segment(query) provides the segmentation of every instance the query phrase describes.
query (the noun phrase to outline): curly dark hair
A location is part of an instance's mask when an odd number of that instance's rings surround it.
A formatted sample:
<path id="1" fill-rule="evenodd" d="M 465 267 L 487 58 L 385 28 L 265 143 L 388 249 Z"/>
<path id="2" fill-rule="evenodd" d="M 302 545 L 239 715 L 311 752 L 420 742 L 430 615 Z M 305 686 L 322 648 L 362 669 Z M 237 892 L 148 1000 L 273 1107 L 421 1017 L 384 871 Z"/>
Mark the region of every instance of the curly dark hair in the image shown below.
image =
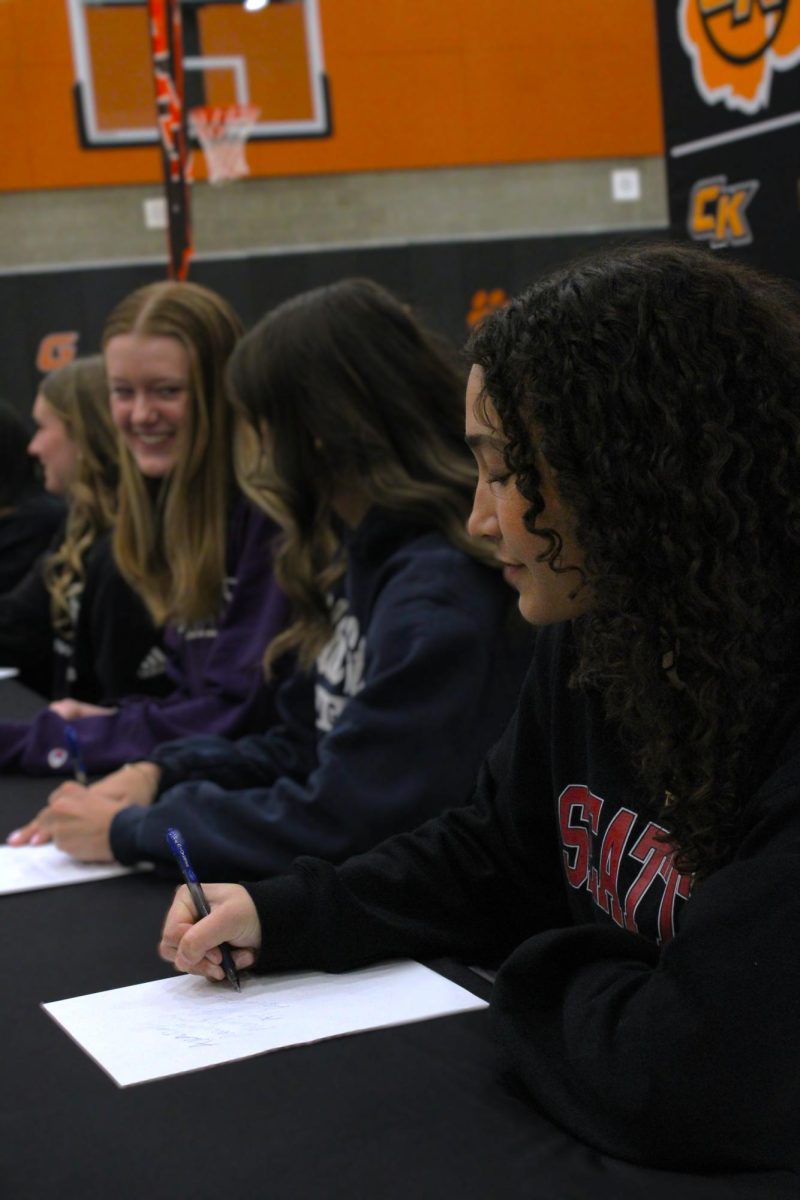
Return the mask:
<path id="1" fill-rule="evenodd" d="M 592 605 L 575 623 L 578 658 L 571 685 L 601 693 L 607 715 L 620 730 L 651 804 L 675 849 L 675 865 L 702 878 L 730 858 L 739 840 L 753 747 L 778 706 L 778 693 L 796 671 L 800 624 L 797 589 L 800 578 L 800 302 L 788 286 L 708 251 L 677 245 L 651 245 L 607 251 L 543 279 L 480 325 L 469 342 L 470 359 L 483 369 L 485 385 L 508 441 L 505 460 L 530 508 L 524 519 L 531 530 L 542 508 L 536 459 L 539 451 L 553 470 L 560 496 L 573 511 Z M 552 532 L 543 557 L 552 565 L 561 547 Z"/>

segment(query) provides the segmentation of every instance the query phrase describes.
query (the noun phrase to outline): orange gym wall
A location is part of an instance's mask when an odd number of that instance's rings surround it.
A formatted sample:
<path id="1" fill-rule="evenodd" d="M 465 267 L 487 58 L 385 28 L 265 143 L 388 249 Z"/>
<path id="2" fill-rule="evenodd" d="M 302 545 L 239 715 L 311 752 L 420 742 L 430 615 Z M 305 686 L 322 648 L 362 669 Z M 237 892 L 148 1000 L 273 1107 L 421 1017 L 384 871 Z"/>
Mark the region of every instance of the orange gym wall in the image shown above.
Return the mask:
<path id="1" fill-rule="evenodd" d="M 325 63 L 331 88 L 335 136 L 326 139 L 252 143 L 247 154 L 254 175 L 282 175 L 660 154 L 663 150 L 654 5 L 644 0 L 405 0 L 402 4 L 360 0 L 320 0 Z M 0 0 L 0 109 L 6 116 L 0 160 L 0 191 L 159 181 L 160 159 L 158 149 L 82 150 L 77 139 L 71 92 L 73 78 L 66 7 L 62 0 Z"/>

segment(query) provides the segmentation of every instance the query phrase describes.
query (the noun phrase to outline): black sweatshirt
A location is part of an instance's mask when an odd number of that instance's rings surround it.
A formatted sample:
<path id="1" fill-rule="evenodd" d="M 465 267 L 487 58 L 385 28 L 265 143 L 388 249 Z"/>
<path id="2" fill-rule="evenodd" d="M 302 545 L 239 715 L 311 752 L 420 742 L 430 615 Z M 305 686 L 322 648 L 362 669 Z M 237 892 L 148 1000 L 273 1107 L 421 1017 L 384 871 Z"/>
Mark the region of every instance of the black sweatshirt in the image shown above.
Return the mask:
<path id="1" fill-rule="evenodd" d="M 736 857 L 692 891 L 690 879 L 677 873 L 635 783 L 629 763 L 596 698 L 566 687 L 574 652 L 570 625 L 542 630 L 516 716 L 483 767 L 474 801 L 339 866 L 300 858 L 286 876 L 247 886 L 257 905 L 264 937 L 258 970 L 310 967 L 339 971 L 391 956 L 454 955 L 468 960 L 502 960 L 490 1008 L 504 1062 L 544 1112 L 563 1127 L 606 1153 L 654 1166 L 687 1170 L 797 1168 L 800 1162 L 800 710 L 797 695 L 776 715 L 770 738 L 759 746 L 746 830 Z"/>
<path id="2" fill-rule="evenodd" d="M 0 597 L 8 592 L 23 579 L 41 554 L 48 550 L 52 540 L 63 524 L 65 509 L 63 501 L 47 493 L 34 493 L 21 500 L 13 509 L 0 514 Z"/>
<path id="3" fill-rule="evenodd" d="M 52 623 L 50 594 L 44 574 L 48 554 L 43 555 L 20 583 L 0 599 L 0 664 L 19 667 L 23 682 L 54 700 L 68 696 L 92 704 L 112 703 L 132 693 L 162 696 L 172 687 L 166 673 L 166 660 L 161 647 L 161 636 L 141 599 L 120 575 L 113 558 L 109 533 L 104 533 L 86 551 L 84 580 L 72 600 L 72 627 L 68 636 L 56 634 Z M 60 531 L 51 549 L 56 549 L 63 539 Z"/>

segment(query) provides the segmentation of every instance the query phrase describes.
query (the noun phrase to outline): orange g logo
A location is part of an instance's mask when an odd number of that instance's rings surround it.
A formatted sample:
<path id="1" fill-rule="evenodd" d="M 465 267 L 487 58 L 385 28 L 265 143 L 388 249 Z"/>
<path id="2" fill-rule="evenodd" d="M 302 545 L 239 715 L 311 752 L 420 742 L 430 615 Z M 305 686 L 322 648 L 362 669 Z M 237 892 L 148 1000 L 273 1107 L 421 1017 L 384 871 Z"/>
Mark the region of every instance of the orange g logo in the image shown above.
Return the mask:
<path id="1" fill-rule="evenodd" d="M 769 105 L 773 72 L 788 70 L 800 63 L 800 0 L 681 0 L 678 13 L 678 27 L 683 48 L 691 59 L 696 87 L 706 103 L 712 105 L 722 101 L 729 109 L 753 114 Z"/>
<path id="2" fill-rule="evenodd" d="M 67 332 L 55 332 L 45 335 L 40 341 L 36 357 L 36 366 L 39 371 L 46 373 L 65 365 L 72 361 L 76 357 L 79 338 L 79 331 L 69 331 Z"/>

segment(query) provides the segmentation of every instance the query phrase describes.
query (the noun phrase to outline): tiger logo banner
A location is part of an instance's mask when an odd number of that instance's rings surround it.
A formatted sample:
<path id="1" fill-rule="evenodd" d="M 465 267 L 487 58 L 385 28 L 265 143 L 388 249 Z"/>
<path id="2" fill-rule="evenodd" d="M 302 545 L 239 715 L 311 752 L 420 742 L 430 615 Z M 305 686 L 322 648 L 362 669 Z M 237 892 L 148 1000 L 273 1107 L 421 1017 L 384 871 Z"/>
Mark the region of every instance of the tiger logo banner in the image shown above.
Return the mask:
<path id="1" fill-rule="evenodd" d="M 752 115 L 769 107 L 774 72 L 790 70 L 800 62 L 800 0 L 680 0 L 678 15 L 679 36 L 684 49 L 691 60 L 694 80 L 698 92 L 707 105 L 724 104 L 726 108 Z"/>

